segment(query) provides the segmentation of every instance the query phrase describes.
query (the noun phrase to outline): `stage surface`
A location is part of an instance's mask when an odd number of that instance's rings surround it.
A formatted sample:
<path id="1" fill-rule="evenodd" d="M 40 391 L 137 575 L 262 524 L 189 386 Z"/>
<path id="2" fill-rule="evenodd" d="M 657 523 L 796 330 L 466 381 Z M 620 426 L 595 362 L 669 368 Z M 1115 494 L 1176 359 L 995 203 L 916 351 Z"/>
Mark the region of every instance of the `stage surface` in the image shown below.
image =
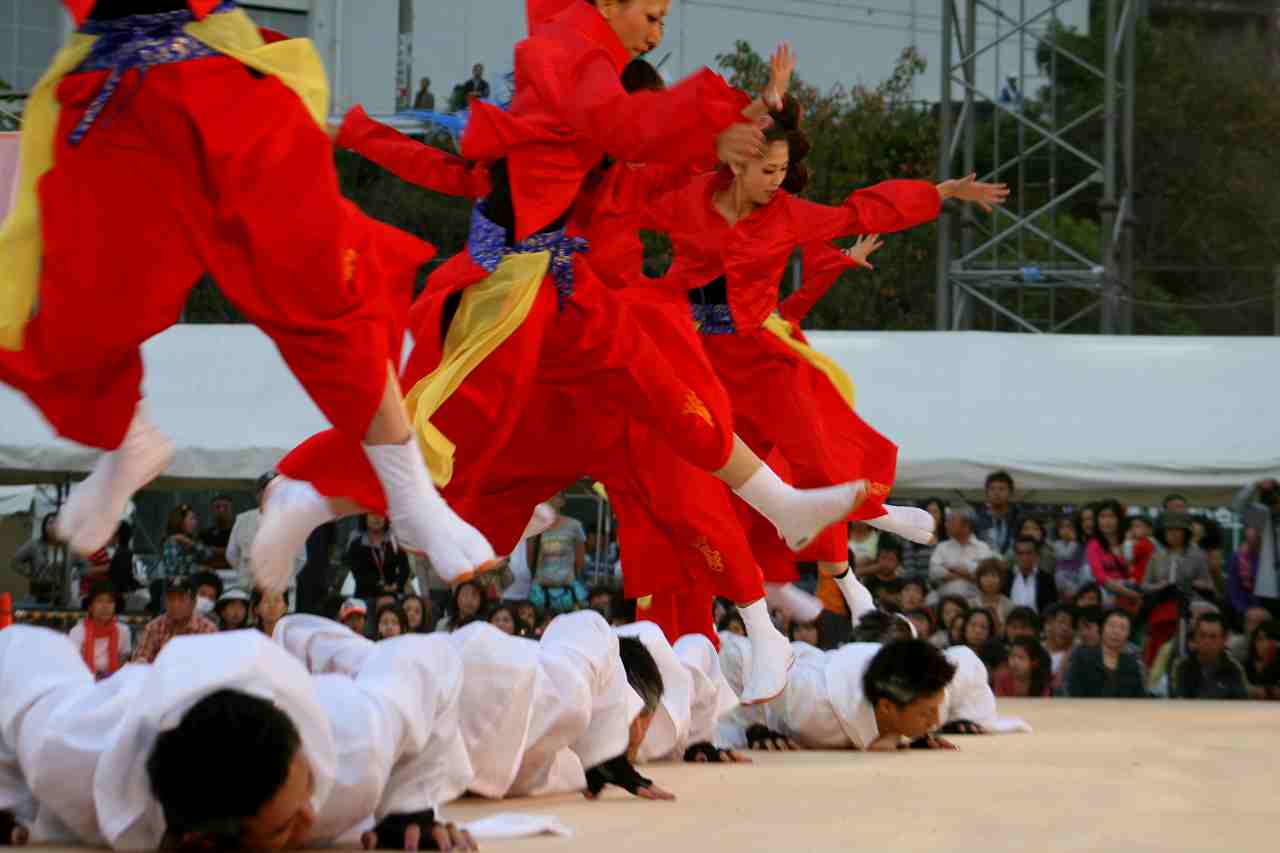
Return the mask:
<path id="1" fill-rule="evenodd" d="M 575 831 L 573 839 L 547 837 L 485 844 L 493 850 L 685 853 L 911 851 L 1125 851 L 1275 851 L 1280 842 L 1280 703 L 1051 700 L 1000 700 L 1001 715 L 1022 717 L 1033 725 L 1035 734 L 953 738 L 961 752 L 912 751 L 895 754 L 840 752 L 752 753 L 754 765 L 649 765 L 641 771 L 678 795 L 675 803 L 641 801 L 614 790 L 595 803 L 569 796 L 495 803 L 470 799 L 447 807 L 450 819 L 469 820 L 511 809 L 555 816 Z"/>

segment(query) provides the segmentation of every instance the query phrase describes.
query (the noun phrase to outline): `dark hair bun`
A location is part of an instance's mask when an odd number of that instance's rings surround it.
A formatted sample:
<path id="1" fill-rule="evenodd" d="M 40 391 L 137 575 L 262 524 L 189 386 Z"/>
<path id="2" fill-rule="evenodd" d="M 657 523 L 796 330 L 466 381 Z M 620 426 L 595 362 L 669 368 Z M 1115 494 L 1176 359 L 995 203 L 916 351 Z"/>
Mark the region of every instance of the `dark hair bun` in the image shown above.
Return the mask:
<path id="1" fill-rule="evenodd" d="M 802 162 L 791 161 L 781 187 L 785 191 L 792 194 L 797 194 L 803 191 L 807 185 L 809 178 L 809 173 L 806 165 Z"/>
<path id="2" fill-rule="evenodd" d="M 780 126 L 784 131 L 799 131 L 801 120 L 801 109 L 799 103 L 791 94 L 784 96 L 781 110 L 770 110 L 770 115 L 776 125 Z"/>
<path id="3" fill-rule="evenodd" d="M 765 137 L 767 142 L 786 141 L 788 148 L 789 169 L 782 185 L 784 191 L 794 194 L 800 193 L 808 185 L 809 173 L 803 162 L 811 150 L 811 146 L 807 136 L 800 128 L 801 110 L 798 101 L 790 95 L 784 97 L 782 109 L 769 112 L 774 123 L 766 130 Z"/>

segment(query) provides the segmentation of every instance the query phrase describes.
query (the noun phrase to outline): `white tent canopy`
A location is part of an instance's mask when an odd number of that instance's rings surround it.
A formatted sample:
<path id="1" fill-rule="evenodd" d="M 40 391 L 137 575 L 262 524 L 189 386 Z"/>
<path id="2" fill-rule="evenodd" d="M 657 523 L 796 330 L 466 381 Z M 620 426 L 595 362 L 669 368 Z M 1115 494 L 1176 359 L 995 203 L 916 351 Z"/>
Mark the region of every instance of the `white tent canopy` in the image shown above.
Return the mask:
<path id="1" fill-rule="evenodd" d="M 1174 489 L 1203 504 L 1223 504 L 1240 485 L 1280 471 L 1280 395 L 1274 394 L 1280 339 L 1041 336 L 981 333 L 874 333 L 824 332 L 811 335 L 814 345 L 836 359 L 854 378 L 861 415 L 901 446 L 896 496 L 979 494 L 986 473 L 1003 467 L 1016 478 L 1020 495 L 1033 500 L 1070 501 L 1105 495 L 1151 504 Z M 145 393 L 154 418 L 180 447 L 168 477 L 180 480 L 249 481 L 274 465 L 286 451 L 326 424 L 266 337 L 250 326 L 183 324 L 162 334 L 145 345 Z M 10 389 L 0 387 L 0 479 L 12 483 L 46 480 L 89 469 L 94 453 L 58 439 L 30 405 Z M 85 401 L 85 417 L 93 417 L 92 400 Z"/>

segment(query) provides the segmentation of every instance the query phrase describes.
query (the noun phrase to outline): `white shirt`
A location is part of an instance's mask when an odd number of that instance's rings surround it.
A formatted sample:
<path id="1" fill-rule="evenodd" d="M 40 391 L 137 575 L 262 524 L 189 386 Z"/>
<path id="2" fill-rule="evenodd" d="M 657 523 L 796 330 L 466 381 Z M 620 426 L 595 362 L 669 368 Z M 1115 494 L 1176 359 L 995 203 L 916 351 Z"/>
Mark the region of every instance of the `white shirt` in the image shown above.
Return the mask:
<path id="1" fill-rule="evenodd" d="M 94 646 L 94 664 L 93 669 L 95 673 L 107 673 L 109 668 L 109 642 L 107 638 L 103 637 L 96 640 Z M 117 621 L 115 625 L 118 635 L 118 651 L 119 659 L 122 663 L 128 660 L 132 652 L 131 632 L 125 625 Z M 68 635 L 77 652 L 83 648 L 85 637 L 85 623 L 82 619 L 71 630 Z"/>
<path id="2" fill-rule="evenodd" d="M 1033 569 L 1026 577 L 1020 569 L 1015 569 L 1010 597 L 1015 607 L 1028 607 L 1038 611 L 1037 596 L 1037 571 Z"/>
<path id="3" fill-rule="evenodd" d="M 958 579 L 947 580 L 946 566 L 961 566 L 972 572 L 976 571 L 979 561 L 994 556 L 989 544 L 972 535 L 968 542 L 962 545 L 954 539 L 947 539 L 936 546 L 930 559 L 930 579 L 937 587 L 937 596 L 958 595 L 968 599 L 976 596 L 979 592 L 975 582 Z"/>

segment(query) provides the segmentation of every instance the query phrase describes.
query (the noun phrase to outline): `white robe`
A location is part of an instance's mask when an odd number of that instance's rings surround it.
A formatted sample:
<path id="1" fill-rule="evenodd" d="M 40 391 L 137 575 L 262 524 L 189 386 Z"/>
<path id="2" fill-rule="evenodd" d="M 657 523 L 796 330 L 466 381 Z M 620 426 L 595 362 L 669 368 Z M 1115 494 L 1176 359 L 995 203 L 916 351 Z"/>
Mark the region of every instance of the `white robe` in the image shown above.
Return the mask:
<path id="1" fill-rule="evenodd" d="M 591 610 L 556 617 L 547 628 L 540 642 L 508 635 L 486 623 L 476 622 L 446 636 L 462 662 L 464 674 L 460 702 L 460 731 L 473 773 L 467 787 L 473 792 L 492 799 L 580 791 L 586 787 L 584 770 L 626 752 L 630 723 L 640 713 L 642 702 L 627 682 L 614 635 L 602 618 Z M 328 619 L 294 615 L 281 621 L 274 638 L 303 660 L 312 672 L 351 673 L 357 671 L 372 648 L 386 645 L 388 641 L 375 644 Z"/>
<path id="2" fill-rule="evenodd" d="M 862 679 L 881 644 L 855 643 L 827 652 L 799 642 L 792 644 L 795 661 L 786 689 L 780 697 L 747 714 L 737 713 L 725 719 L 721 732 L 728 739 L 745 746 L 745 730 L 749 725 L 760 722 L 794 740 L 802 747 L 815 749 L 866 748 L 879 736 L 874 710 L 863 694 Z M 944 649 L 944 654 L 957 668 L 956 676 L 947 688 L 940 714 L 943 723 L 966 720 L 979 724 L 989 732 L 1031 731 L 1024 721 L 998 717 L 994 695 L 989 686 L 986 667 L 970 649 L 962 647 Z M 722 635 L 721 663 L 735 691 L 742 691 L 741 674 L 750 668 L 750 644 L 742 637 Z"/>
<path id="3" fill-rule="evenodd" d="M 718 654 L 708 639 L 700 634 L 681 637 L 673 647 L 658 626 L 650 622 L 640 622 L 615 628 L 619 637 L 633 637 L 641 641 L 654 658 L 662 675 L 664 690 L 662 699 L 639 750 L 638 761 L 682 760 L 689 745 L 701 742 L 715 742 L 718 719 L 738 705 L 738 699 L 721 672 Z"/>
<path id="4" fill-rule="evenodd" d="M 66 636 L 40 628 L 13 626 L 0 632 L 0 809 L 12 808 L 31 829 L 33 842 L 109 846 L 122 850 L 157 849 L 166 828 L 160 806 L 151 794 L 145 763 L 160 732 L 176 727 L 185 713 L 201 699 L 220 689 L 233 689 L 269 699 L 288 714 L 296 726 L 315 781 L 312 803 L 317 816 L 311 842 L 320 847 L 350 840 L 388 814 L 415 812 L 437 807 L 452 774 L 469 774 L 464 751 L 450 748 L 457 740 L 457 702 L 461 687 L 461 666 L 447 643 L 418 643 L 418 654 L 373 655 L 358 678 L 311 676 L 296 660 L 258 632 L 244 631 L 174 638 L 152 664 L 129 664 L 109 679 L 97 683 Z M 240 750 L 230 732 L 227 749 Z"/>

